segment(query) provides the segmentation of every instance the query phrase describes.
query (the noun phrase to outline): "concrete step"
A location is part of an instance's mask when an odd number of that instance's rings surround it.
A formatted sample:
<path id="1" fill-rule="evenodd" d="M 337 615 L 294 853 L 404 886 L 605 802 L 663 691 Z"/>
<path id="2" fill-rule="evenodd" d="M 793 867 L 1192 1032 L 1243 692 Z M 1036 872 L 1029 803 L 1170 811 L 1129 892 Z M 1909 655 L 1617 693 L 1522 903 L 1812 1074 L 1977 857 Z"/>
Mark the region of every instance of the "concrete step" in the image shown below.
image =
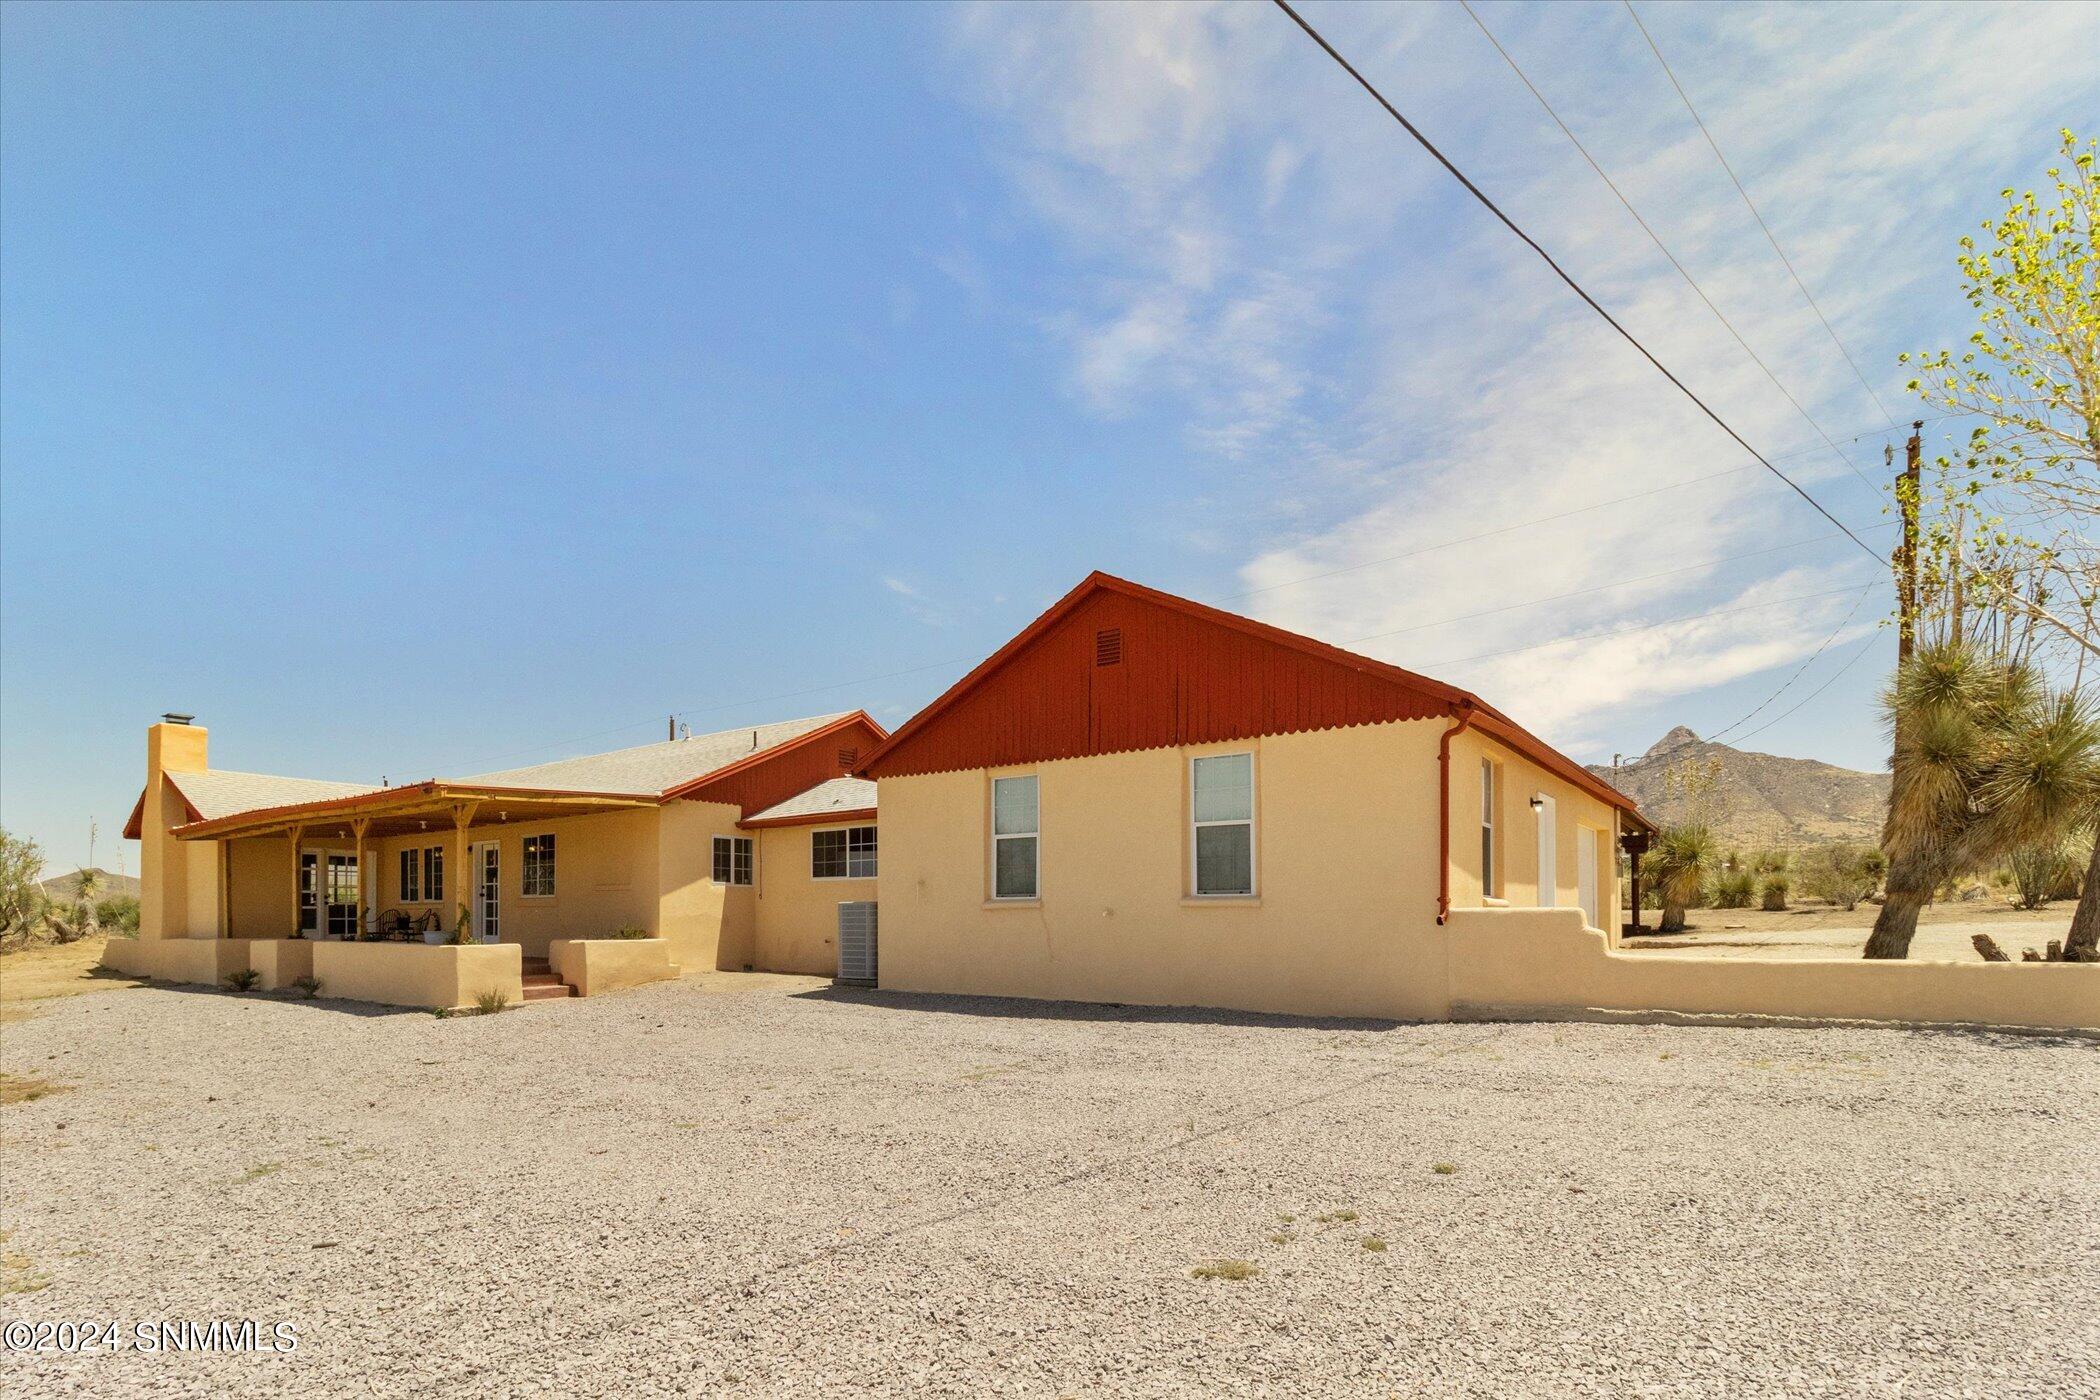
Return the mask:
<path id="1" fill-rule="evenodd" d="M 527 1001 L 568 998 L 575 994 L 575 989 L 555 979 L 549 984 L 528 979 L 522 990 L 522 1000 Z"/>

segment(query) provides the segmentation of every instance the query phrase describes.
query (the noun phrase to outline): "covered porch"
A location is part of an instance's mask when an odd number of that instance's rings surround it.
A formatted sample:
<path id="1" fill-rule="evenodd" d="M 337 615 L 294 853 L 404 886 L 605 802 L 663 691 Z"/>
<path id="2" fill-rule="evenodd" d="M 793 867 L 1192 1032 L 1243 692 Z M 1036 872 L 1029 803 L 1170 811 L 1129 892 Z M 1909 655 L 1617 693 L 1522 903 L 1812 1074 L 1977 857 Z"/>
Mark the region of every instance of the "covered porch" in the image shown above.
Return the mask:
<path id="1" fill-rule="evenodd" d="M 201 855 L 215 855 L 219 938 L 327 942 L 394 942 L 432 945 L 519 943 L 542 959 L 556 937 L 593 937 L 627 925 L 647 929 L 654 923 L 652 867 L 657 803 L 655 795 L 530 791 L 433 782 L 350 797 L 254 811 L 175 827 L 170 835 Z"/>

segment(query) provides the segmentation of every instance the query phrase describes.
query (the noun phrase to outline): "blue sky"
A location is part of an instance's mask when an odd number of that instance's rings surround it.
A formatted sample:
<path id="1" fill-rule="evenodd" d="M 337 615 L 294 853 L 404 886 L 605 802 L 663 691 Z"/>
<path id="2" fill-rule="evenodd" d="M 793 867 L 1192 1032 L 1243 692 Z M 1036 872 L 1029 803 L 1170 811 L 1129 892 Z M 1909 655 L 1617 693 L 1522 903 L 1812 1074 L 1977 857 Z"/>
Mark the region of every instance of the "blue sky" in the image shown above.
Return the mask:
<path id="1" fill-rule="evenodd" d="M 1246 611 L 1474 687 L 1585 759 L 1644 749 L 1675 722 L 1712 731 L 1764 700 L 1831 634 L 1840 638 L 1750 730 L 1861 659 L 1750 746 L 1873 768 L 1884 752 L 1871 694 L 1887 666 L 1874 568 L 1688 408 L 1268 7 L 13 6 L 0 41 L 0 819 L 71 866 L 99 818 L 104 866 L 138 785 L 145 723 L 172 708 L 211 725 L 215 766 L 371 781 L 464 772 L 651 740 L 674 709 L 698 730 L 859 705 L 895 725 L 1095 566 Z M 1895 354 L 1965 334 L 1952 245 L 2005 185 L 2038 179 L 2058 127 L 2100 111 L 2095 9 L 1645 7 L 1642 14 L 1844 340 L 1894 412 L 1907 419 Z M 1881 522 L 1879 505 L 1684 287 L 1459 8 L 1311 5 L 1305 12 L 1728 417 L 1857 528 Z M 1759 234 L 1622 8 L 1483 5 L 1480 14 L 1855 467 L 1877 472 L 1886 426 Z"/>

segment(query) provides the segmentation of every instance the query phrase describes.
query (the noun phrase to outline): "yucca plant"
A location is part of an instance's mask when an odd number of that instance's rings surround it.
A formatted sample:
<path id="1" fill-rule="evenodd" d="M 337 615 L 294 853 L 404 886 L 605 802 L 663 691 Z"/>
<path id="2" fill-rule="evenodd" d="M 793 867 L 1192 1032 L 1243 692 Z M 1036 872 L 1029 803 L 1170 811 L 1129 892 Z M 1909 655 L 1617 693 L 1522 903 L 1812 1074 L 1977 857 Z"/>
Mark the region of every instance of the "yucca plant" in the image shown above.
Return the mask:
<path id="1" fill-rule="evenodd" d="M 1650 875 L 1664 909 L 1659 931 L 1668 933 L 1684 930 L 1686 909 L 1700 903 L 1707 883 L 1719 867 L 1719 851 L 1710 831 L 1701 825 L 1666 828 L 1657 838 L 1644 863 L 1644 873 Z"/>
<path id="2" fill-rule="evenodd" d="M 1882 841 L 1889 860 L 1886 897 L 1864 952 L 1868 958 L 1904 958 L 1915 932 L 1918 913 L 1938 886 L 1962 872 L 1987 867 L 2023 846 L 2056 841 L 2088 816 L 2100 796 L 2100 728 L 2087 703 L 2075 691 L 2052 695 L 2028 666 L 1995 662 L 1960 644 L 1942 643 L 1922 648 L 1900 672 L 1883 706 L 1895 733 L 1890 800 Z"/>

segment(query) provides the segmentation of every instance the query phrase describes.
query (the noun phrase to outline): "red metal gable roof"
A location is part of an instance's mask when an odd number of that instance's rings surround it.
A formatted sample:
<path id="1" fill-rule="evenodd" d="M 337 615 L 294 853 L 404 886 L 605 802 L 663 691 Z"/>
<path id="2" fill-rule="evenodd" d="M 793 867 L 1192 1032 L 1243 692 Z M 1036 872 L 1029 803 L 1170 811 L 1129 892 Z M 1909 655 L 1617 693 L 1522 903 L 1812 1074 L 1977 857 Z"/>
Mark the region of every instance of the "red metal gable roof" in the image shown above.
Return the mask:
<path id="1" fill-rule="evenodd" d="M 761 812 L 824 781 L 852 773 L 864 759 L 888 737 L 888 732 L 863 711 L 856 711 L 826 725 L 664 792 L 664 800 L 683 798 L 737 805 L 746 813 Z"/>
<path id="2" fill-rule="evenodd" d="M 1472 694 L 1424 676 L 1241 616 L 1097 572 L 899 729 L 862 761 L 860 774 L 880 778 L 1051 760 L 1473 712 L 1477 726 L 1613 806 L 1632 812 L 1633 802 Z"/>

